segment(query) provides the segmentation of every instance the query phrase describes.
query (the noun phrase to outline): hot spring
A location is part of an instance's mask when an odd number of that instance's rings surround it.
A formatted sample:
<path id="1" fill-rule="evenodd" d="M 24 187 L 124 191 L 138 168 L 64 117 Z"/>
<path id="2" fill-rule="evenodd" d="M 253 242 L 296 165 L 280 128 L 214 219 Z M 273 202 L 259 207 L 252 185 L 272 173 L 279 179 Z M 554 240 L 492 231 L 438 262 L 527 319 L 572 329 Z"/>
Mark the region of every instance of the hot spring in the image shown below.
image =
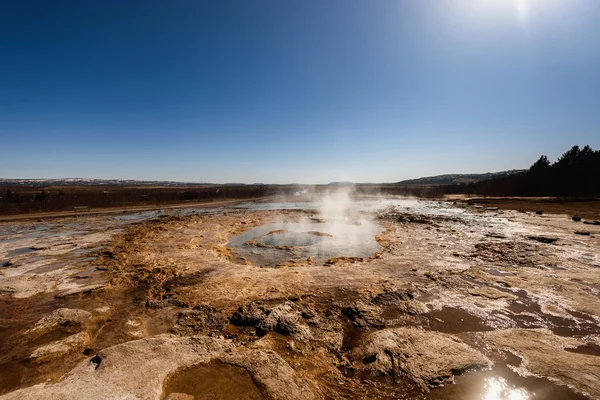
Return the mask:
<path id="1" fill-rule="evenodd" d="M 301 264 L 305 263 L 320 264 L 331 258 L 342 257 L 349 257 L 368 258 L 381 249 L 375 237 L 384 230 L 375 223 L 365 220 L 358 220 L 352 221 L 335 219 L 337 220 L 318 220 L 318 222 L 281 222 L 267 224 L 253 228 L 241 234 L 231 237 L 228 247 L 233 250 L 234 261 L 249 262 L 254 265 L 275 267 L 284 264 Z"/>

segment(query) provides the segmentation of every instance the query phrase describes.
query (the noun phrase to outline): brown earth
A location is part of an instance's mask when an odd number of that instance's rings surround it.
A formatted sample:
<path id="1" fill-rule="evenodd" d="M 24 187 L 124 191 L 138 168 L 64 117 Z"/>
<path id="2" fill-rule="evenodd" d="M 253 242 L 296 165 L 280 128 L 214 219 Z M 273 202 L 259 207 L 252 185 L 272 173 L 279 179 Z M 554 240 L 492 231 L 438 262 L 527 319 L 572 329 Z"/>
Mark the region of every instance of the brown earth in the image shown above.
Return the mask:
<path id="1" fill-rule="evenodd" d="M 539 210 L 547 214 L 562 214 L 570 217 L 577 216 L 590 220 L 600 220 L 600 199 L 565 199 L 550 197 L 545 198 L 541 197 L 533 197 L 529 198 L 521 197 L 473 197 L 450 195 L 444 198 L 450 201 L 458 201 L 462 203 L 466 203 L 470 202 L 487 207 L 497 207 L 504 210 L 522 210 L 526 212 L 533 213 Z"/>
<path id="2" fill-rule="evenodd" d="M 537 216 L 510 211 L 496 211 L 467 208 L 465 216 L 420 214 L 416 210 L 401 212 L 385 208 L 370 216 L 386 229 L 376 238 L 382 247 L 376 257 L 271 268 L 234 263 L 235 250 L 228 247 L 229 237 L 268 222 L 317 218 L 317 212 L 300 210 L 284 211 L 223 210 L 201 215 L 156 218 L 120 228 L 93 250 L 94 258 L 77 264 L 68 253 L 56 255 L 58 264 L 74 263 L 77 274 L 39 268 L 26 270 L 31 255 L 16 255 L 14 267 L 3 268 L 0 278 L 0 358 L 2 399 L 53 398 L 167 398 L 213 398 L 318 399 L 373 398 L 451 399 L 480 398 L 495 387 L 489 382 L 507 381 L 500 398 L 508 398 L 514 391 L 544 393 L 548 399 L 596 398 L 600 396 L 600 371 L 593 351 L 600 343 L 600 281 L 596 270 L 600 267 L 600 228 L 592 226 L 589 237 L 573 234 L 581 225 L 561 215 Z M 97 268 L 91 278 L 75 278 L 91 267 Z M 530 238 L 545 236 L 558 239 L 550 244 Z M 43 254 L 52 256 L 52 245 Z"/>

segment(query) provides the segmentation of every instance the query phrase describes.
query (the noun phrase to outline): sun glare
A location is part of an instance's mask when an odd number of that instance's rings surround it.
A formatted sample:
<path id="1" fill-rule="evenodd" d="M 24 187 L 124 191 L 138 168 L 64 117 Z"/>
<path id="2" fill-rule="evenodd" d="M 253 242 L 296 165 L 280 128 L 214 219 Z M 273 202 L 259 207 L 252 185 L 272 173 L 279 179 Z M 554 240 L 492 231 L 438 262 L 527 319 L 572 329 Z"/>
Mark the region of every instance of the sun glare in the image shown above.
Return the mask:
<path id="1" fill-rule="evenodd" d="M 483 7 L 486 11 L 495 14 L 499 12 L 502 13 L 505 11 L 516 16 L 520 21 L 524 21 L 528 19 L 531 10 L 532 4 L 534 0 L 482 0 L 479 6 Z"/>
<path id="2" fill-rule="evenodd" d="M 519 18 L 519 19 L 524 20 L 527 18 L 529 9 L 529 1 L 527 0 L 514 0 L 515 6 L 516 11 Z"/>
<path id="3" fill-rule="evenodd" d="M 530 398 L 529 394 L 524 390 L 519 388 L 510 387 L 505 379 L 500 377 L 492 378 L 486 379 L 485 390 L 483 397 L 484 400 L 529 400 Z"/>

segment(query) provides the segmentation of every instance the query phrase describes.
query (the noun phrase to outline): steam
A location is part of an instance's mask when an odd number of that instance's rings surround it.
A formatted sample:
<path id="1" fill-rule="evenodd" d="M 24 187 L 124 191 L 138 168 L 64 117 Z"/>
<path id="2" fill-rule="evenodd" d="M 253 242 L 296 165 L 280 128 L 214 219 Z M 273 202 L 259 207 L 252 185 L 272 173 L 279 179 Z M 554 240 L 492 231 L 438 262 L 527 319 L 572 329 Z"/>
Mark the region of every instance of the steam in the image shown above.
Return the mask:
<path id="1" fill-rule="evenodd" d="M 359 248 L 375 241 L 375 236 L 381 232 L 381 227 L 372 221 L 372 215 L 360 211 L 360 203 L 356 201 L 353 186 L 340 186 L 317 194 L 313 192 L 312 201 L 317 207 L 318 211 L 317 215 L 320 223 L 316 224 L 305 219 L 301 221 L 302 227 L 305 231 L 314 231 L 316 227 L 321 232 L 333 235 L 333 240 L 326 240 L 317 245 L 321 253 L 329 253 L 332 249 L 326 247 L 343 248 L 351 252 L 353 247 L 360 252 Z M 351 256 L 352 254 L 344 254 Z"/>
<path id="2" fill-rule="evenodd" d="M 317 203 L 319 206 L 319 214 L 322 219 L 334 222 L 335 221 L 347 221 L 354 213 L 352 212 L 355 205 L 355 201 L 351 198 L 352 188 L 339 188 L 333 191 L 329 191 L 323 194 L 317 199 Z"/>
<path id="3" fill-rule="evenodd" d="M 384 229 L 374 221 L 374 210 L 365 210 L 365 202 L 357 201 L 353 187 L 345 185 L 316 190 L 312 188 L 307 190 L 306 195 L 302 194 L 302 198 L 294 193 L 292 202 L 296 203 L 300 200 L 311 200 L 305 208 L 316 212 L 300 213 L 301 217 L 291 220 L 282 215 L 280 220 L 254 228 L 240 235 L 232 240 L 233 246 L 247 252 L 244 257 L 251 260 L 256 256 L 260 263 L 268 259 L 271 264 L 276 265 L 281 262 L 286 262 L 291 259 L 304 260 L 308 257 L 319 260 L 343 256 L 368 258 L 380 249 L 375 237 Z M 294 250 L 255 247 L 249 250 L 243 245 L 250 241 L 275 246 L 292 246 Z"/>

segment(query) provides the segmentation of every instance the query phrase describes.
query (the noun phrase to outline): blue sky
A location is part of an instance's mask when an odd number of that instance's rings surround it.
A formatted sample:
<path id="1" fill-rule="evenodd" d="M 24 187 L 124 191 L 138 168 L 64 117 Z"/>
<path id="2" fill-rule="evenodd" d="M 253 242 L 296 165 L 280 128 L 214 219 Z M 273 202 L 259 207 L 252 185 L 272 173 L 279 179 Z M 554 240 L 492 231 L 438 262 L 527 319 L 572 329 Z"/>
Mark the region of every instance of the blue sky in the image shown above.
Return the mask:
<path id="1" fill-rule="evenodd" d="M 600 146 L 600 0 L 463 0 L 193 1 L 18 1 L 0 2 L 0 178 L 73 177 L 147 179 L 223 182 L 324 183 L 332 181 L 389 182 L 433 174 L 483 172 L 528 167 L 543 153 L 553 160 L 573 145 Z"/>

